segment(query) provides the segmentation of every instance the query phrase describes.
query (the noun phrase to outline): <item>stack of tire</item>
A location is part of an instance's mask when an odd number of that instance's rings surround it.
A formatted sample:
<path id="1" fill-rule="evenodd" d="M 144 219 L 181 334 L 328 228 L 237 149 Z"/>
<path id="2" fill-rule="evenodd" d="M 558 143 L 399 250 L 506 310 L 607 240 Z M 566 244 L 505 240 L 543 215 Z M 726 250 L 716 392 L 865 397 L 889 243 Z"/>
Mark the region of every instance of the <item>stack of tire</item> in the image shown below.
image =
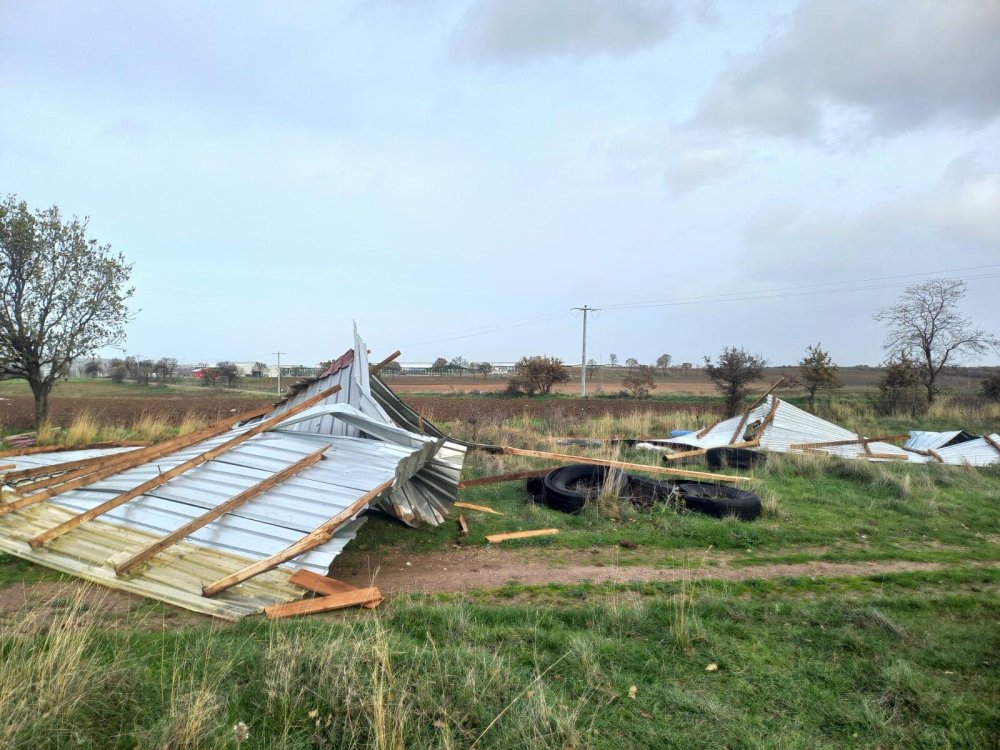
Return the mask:
<path id="1" fill-rule="evenodd" d="M 605 492 L 628 498 L 637 506 L 647 508 L 659 501 L 663 501 L 673 496 L 679 499 L 687 509 L 719 518 L 730 516 L 746 521 L 754 520 L 761 515 L 762 508 L 760 498 L 755 494 L 731 487 L 708 483 L 692 482 L 655 481 L 605 467 L 586 464 L 574 464 L 555 469 L 542 477 L 527 480 L 527 489 L 537 502 L 543 502 L 553 509 L 572 514 L 581 512 L 589 500 Z"/>

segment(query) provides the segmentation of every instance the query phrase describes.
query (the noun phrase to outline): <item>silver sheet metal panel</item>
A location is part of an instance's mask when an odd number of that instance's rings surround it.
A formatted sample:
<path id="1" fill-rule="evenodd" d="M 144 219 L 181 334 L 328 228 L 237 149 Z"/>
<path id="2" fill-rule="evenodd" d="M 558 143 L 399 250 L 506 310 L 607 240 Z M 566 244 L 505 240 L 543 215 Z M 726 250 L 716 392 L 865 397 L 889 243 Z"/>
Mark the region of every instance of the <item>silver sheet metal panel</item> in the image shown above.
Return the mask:
<path id="1" fill-rule="evenodd" d="M 857 441 L 858 436 L 849 430 L 809 413 L 773 396 L 769 396 L 765 402 L 752 410 L 746 421 L 747 426 L 764 421 L 777 399 L 777 405 L 771 422 L 765 426 L 759 442 L 760 449 L 778 452 L 801 452 L 791 445 L 843 441 Z M 1000 453 L 982 438 L 968 440 L 972 435 L 961 430 L 944 432 L 912 431 L 905 447 L 917 450 L 936 450 L 946 464 L 984 466 L 1000 462 Z M 900 458 L 875 458 L 867 454 L 859 441 L 847 445 L 818 447 L 812 450 L 844 458 L 863 459 L 872 461 L 895 460 L 917 463 L 936 462 L 933 457 L 905 450 L 899 446 L 884 442 L 869 442 L 869 452 Z M 742 416 L 722 421 L 700 438 L 694 433 L 662 441 L 674 447 L 699 448 L 723 447 L 729 444 Z M 738 436 L 736 443 L 744 437 Z"/>
<path id="2" fill-rule="evenodd" d="M 13 464 L 14 468 L 8 471 L 17 471 L 38 468 L 87 459 L 103 457 L 135 450 L 135 447 L 123 447 L 121 448 L 109 448 L 57 451 L 31 454 L 20 456 L 12 456 L 0 459 L 0 464 Z"/>

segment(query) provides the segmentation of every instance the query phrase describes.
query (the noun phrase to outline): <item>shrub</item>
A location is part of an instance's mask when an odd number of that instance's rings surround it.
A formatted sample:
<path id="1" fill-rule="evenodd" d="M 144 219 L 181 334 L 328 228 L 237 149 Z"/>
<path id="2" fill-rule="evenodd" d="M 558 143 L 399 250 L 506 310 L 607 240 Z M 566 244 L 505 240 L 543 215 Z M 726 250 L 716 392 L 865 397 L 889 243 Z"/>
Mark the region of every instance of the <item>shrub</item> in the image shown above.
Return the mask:
<path id="1" fill-rule="evenodd" d="M 517 363 L 515 375 L 508 383 L 508 395 L 515 395 L 518 391 L 530 396 L 548 394 L 553 386 L 560 383 L 568 382 L 570 378 L 569 373 L 559 358 L 541 356 L 524 357 Z"/>
<path id="2" fill-rule="evenodd" d="M 995 370 L 981 382 L 982 391 L 984 396 L 989 399 L 995 401 L 1000 401 L 1000 369 Z"/>
<path id="3" fill-rule="evenodd" d="M 624 388 L 632 395 L 639 398 L 647 396 L 651 390 L 656 388 L 654 376 L 654 369 L 646 365 L 637 365 L 623 381 Z"/>

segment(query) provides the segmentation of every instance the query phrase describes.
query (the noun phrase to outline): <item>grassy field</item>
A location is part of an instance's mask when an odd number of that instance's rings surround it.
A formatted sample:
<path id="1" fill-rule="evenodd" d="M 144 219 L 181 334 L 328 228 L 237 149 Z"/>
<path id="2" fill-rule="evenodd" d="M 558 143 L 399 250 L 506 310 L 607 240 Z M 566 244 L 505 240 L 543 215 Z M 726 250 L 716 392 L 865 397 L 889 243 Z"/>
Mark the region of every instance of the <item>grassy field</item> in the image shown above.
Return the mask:
<path id="1" fill-rule="evenodd" d="M 460 499 L 496 508 L 504 517 L 465 511 L 471 535 L 459 538 L 454 522 L 413 530 L 375 514 L 335 563 L 335 575 L 358 579 L 372 563 L 398 567 L 415 583 L 377 609 L 270 623 L 257 619 L 222 626 L 197 616 L 178 618 L 168 606 L 119 597 L 108 607 L 99 593 L 11 557 L 0 559 L 0 747 L 49 748 L 604 748 L 643 747 L 818 748 L 997 748 L 1000 735 L 1000 469 L 864 463 L 813 457 L 772 456 L 766 465 L 747 475 L 765 503 L 765 515 L 754 523 L 715 519 L 664 506 L 641 510 L 613 497 L 595 501 L 575 517 L 530 504 L 520 483 L 463 489 Z M 442 425 L 453 434 L 493 442 L 658 463 L 659 456 L 637 450 L 558 448 L 558 437 L 656 434 L 700 425 L 699 415 L 685 410 L 584 417 L 567 413 L 458 420 Z M 918 424 L 996 431 L 1000 415 L 994 406 L 954 398 L 936 407 Z M 907 431 L 909 417 L 876 418 L 860 400 L 845 398 L 827 406 L 827 417 L 866 433 Z M 466 478 L 545 465 L 530 459 L 469 454 Z M 552 526 L 560 535 L 485 548 L 486 533 Z M 428 573 L 443 555 L 461 586 L 436 588 Z M 482 554 L 499 584 L 477 586 Z M 525 584 L 527 567 L 552 577 Z"/>

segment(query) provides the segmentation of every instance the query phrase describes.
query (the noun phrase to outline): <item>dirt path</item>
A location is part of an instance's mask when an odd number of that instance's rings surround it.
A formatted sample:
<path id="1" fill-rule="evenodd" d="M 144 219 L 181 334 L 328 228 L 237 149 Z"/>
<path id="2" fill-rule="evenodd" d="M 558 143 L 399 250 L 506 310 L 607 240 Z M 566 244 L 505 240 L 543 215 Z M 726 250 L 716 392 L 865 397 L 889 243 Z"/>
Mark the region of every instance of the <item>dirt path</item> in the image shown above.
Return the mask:
<path id="1" fill-rule="evenodd" d="M 623 583 L 712 579 L 736 581 L 785 577 L 833 577 L 945 569 L 947 565 L 906 561 L 871 561 L 847 563 L 813 562 L 732 567 L 728 564 L 731 557 L 715 555 L 699 564 L 699 558 L 692 558 L 692 567 L 656 567 L 648 565 L 618 565 L 614 551 L 560 551 L 558 563 L 521 551 L 507 551 L 499 549 L 473 549 L 412 555 L 378 555 L 338 558 L 330 575 L 355 585 L 366 586 L 372 581 L 387 594 L 412 593 L 456 592 L 497 587 L 510 584 L 531 585 L 610 582 Z"/>

